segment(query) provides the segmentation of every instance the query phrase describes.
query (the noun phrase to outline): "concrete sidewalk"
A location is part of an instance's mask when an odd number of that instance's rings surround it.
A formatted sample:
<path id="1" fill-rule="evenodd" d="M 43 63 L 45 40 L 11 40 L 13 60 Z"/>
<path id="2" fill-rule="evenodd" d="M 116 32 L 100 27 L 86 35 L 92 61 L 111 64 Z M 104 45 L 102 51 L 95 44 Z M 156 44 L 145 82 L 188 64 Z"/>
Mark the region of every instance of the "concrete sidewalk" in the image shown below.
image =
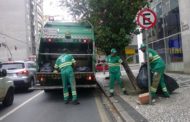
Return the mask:
<path id="1" fill-rule="evenodd" d="M 139 122 L 146 122 L 144 121 L 153 122 L 189 122 L 190 120 L 190 100 L 189 102 L 190 94 L 190 75 L 171 73 L 165 73 L 172 77 L 176 79 L 180 86 L 180 87 L 171 94 L 170 98 L 167 98 L 159 97 L 153 105 L 139 105 L 135 102 L 138 98 L 138 94 L 134 94 L 136 93 L 128 79 L 127 75 L 123 72 L 122 73 L 122 79 L 124 82 L 127 89 L 130 94 L 131 95 L 122 95 L 120 91 L 118 89 L 118 85 L 116 85 L 116 93 L 117 95 L 112 98 L 111 98 L 115 105 L 121 113 L 121 114 L 126 121 L 130 122 L 134 121 Z M 109 80 L 105 78 L 109 76 L 108 72 L 105 73 L 99 72 L 95 75 L 99 83 L 105 91 L 107 94 L 108 92 L 108 86 Z M 131 65 L 131 68 L 135 76 L 138 74 L 139 66 L 137 65 Z"/>

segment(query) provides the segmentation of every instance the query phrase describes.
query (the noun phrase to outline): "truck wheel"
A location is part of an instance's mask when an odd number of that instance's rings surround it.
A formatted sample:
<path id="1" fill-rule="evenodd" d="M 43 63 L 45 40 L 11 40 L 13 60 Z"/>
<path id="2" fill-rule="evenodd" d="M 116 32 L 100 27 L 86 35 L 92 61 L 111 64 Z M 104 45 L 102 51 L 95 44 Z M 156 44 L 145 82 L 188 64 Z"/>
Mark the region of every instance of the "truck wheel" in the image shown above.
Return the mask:
<path id="1" fill-rule="evenodd" d="M 47 93 L 49 93 L 53 91 L 49 89 L 45 89 L 44 92 Z"/>
<path id="2" fill-rule="evenodd" d="M 14 89 L 13 88 L 9 88 L 9 90 L 8 90 L 4 100 L 2 101 L 4 102 L 2 102 L 4 106 L 8 106 L 12 105 L 14 98 Z"/>

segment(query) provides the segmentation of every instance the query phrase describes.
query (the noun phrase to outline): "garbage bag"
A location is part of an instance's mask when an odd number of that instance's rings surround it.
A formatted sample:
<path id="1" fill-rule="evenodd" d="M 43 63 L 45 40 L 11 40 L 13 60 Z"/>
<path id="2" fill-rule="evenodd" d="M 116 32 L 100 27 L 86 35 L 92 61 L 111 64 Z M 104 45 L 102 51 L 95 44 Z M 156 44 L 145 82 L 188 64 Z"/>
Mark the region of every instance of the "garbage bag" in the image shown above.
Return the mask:
<path id="1" fill-rule="evenodd" d="M 40 68 L 40 72 L 52 72 L 53 70 L 53 68 L 50 63 L 46 63 Z"/>
<path id="2" fill-rule="evenodd" d="M 147 90 L 148 92 L 148 75 L 147 64 L 143 64 L 140 68 L 139 72 L 136 79 L 138 87 L 143 90 Z M 179 88 L 179 86 L 176 80 L 173 78 L 165 74 L 164 75 L 164 81 L 166 85 L 166 87 L 169 92 L 170 93 L 171 93 L 178 88 Z M 162 90 L 160 85 L 159 85 L 157 90 L 157 94 L 163 94 Z M 152 73 L 150 74 L 151 78 L 150 79 L 152 84 Z"/>
<path id="3" fill-rule="evenodd" d="M 76 70 L 76 71 L 81 72 L 86 72 L 90 71 L 90 68 L 85 66 L 81 67 L 77 67 Z"/>
<path id="4" fill-rule="evenodd" d="M 178 88 L 179 88 L 179 85 L 175 79 L 165 74 L 164 73 L 164 77 L 166 84 L 166 86 L 169 92 L 171 93 Z"/>
<path id="5" fill-rule="evenodd" d="M 147 64 L 143 64 L 140 68 L 139 72 L 136 78 L 137 84 L 139 88 L 144 90 L 148 90 L 148 75 Z"/>
<path id="6" fill-rule="evenodd" d="M 166 85 L 167 91 L 168 89 L 169 93 L 171 93 L 178 88 L 179 88 L 179 86 L 176 80 L 173 78 L 165 74 L 164 75 L 164 80 Z M 158 94 L 162 94 L 162 91 L 160 86 L 159 85 L 157 92 Z"/>

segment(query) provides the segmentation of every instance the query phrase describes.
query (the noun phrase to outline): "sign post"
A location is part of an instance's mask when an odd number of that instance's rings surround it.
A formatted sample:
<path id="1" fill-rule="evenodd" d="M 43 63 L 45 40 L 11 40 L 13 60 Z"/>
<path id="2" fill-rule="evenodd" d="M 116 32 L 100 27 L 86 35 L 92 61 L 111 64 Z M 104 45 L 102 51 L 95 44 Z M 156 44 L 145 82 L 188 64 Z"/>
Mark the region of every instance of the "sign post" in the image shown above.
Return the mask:
<path id="1" fill-rule="evenodd" d="M 155 26 L 156 22 L 156 16 L 155 12 L 154 12 L 150 9 L 148 8 L 146 8 L 142 10 L 138 13 L 137 17 L 137 21 L 136 21 L 139 26 L 144 29 L 147 30 Z M 149 104 L 152 104 L 151 90 L 151 86 L 150 71 L 150 66 L 148 50 L 147 51 L 148 47 L 148 33 L 146 32 L 145 34 L 146 38 L 145 42 L 146 46 L 146 52 L 145 52 L 147 64 L 148 74 L 148 81 L 149 97 Z"/>

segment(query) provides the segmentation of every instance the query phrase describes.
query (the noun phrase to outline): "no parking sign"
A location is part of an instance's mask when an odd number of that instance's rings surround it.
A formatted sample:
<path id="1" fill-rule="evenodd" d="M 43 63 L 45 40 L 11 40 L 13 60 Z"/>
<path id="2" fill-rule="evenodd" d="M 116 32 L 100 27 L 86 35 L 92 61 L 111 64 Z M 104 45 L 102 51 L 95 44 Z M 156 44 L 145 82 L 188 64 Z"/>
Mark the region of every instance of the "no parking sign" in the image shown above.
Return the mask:
<path id="1" fill-rule="evenodd" d="M 147 30 L 153 27 L 154 25 L 155 27 L 156 21 L 156 16 L 155 12 L 148 8 L 146 8 L 142 10 L 138 13 L 136 21 L 136 23 L 142 28 Z"/>

